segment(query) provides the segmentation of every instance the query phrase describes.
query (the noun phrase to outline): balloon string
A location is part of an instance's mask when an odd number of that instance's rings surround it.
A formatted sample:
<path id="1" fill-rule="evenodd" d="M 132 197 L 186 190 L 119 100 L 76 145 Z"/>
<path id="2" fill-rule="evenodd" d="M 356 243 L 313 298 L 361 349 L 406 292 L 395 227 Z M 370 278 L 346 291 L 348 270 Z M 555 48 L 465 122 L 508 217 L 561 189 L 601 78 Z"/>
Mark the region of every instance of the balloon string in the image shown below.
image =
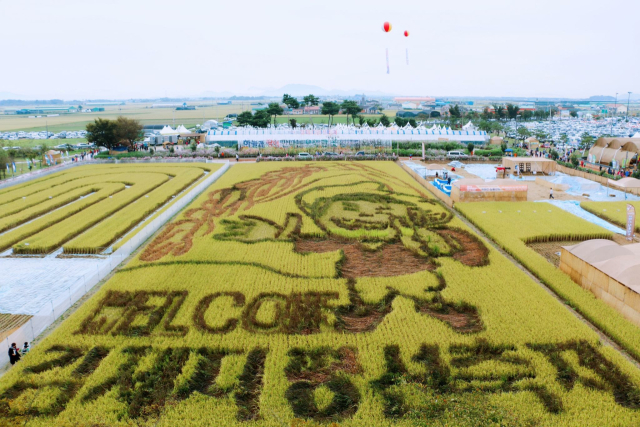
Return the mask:
<path id="1" fill-rule="evenodd" d="M 389 63 L 388 48 L 386 48 L 386 60 L 387 70 L 387 74 L 390 74 Z"/>

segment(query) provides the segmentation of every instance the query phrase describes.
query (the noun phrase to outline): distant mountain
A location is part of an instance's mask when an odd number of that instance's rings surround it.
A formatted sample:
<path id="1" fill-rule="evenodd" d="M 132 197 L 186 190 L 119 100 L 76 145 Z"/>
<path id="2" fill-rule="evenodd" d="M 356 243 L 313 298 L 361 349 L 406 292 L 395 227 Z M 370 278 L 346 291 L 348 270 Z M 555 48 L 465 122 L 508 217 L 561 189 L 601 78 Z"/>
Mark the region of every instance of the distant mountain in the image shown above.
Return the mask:
<path id="1" fill-rule="evenodd" d="M 336 89 L 328 90 L 318 86 L 301 84 L 289 84 L 277 89 L 270 89 L 264 90 L 261 94 L 265 96 L 272 96 L 279 97 L 286 93 L 293 96 L 303 96 L 311 94 L 318 96 L 351 96 L 363 94 L 363 93 L 370 96 L 393 96 L 390 94 L 378 91 L 366 90 L 358 90 L 354 89 L 346 90 L 338 90 Z"/>
<path id="2" fill-rule="evenodd" d="M 603 102 L 615 102 L 615 97 L 609 96 L 597 95 L 599 96 L 592 96 L 587 99 L 588 101 Z"/>
<path id="3" fill-rule="evenodd" d="M 200 96 L 204 97 L 213 98 L 226 98 L 231 97 L 238 94 L 227 91 L 223 91 L 219 92 L 215 91 L 203 91 Z"/>
<path id="4" fill-rule="evenodd" d="M 21 95 L 9 92 L 1 91 L 0 92 L 0 100 L 13 99 L 22 99 L 25 98 Z"/>

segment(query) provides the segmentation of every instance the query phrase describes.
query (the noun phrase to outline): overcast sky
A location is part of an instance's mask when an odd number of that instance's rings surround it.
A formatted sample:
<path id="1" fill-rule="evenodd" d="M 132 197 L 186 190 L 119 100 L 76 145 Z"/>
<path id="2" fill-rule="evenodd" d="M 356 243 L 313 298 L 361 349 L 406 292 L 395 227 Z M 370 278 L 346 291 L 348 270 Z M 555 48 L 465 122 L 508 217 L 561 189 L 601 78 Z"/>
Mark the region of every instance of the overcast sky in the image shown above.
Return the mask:
<path id="1" fill-rule="evenodd" d="M 384 1 L 327 0 L 323 1 L 115 0 L 0 0 L 0 95 L 14 94 L 24 98 L 61 98 L 65 99 L 198 96 L 208 92 L 255 93 L 289 84 L 309 84 L 331 89 L 376 91 L 407 95 L 573 97 L 631 92 L 640 93 L 640 0 L 539 0 L 524 2 L 509 0 L 473 0 L 439 1 L 416 0 Z M 383 21 L 392 22 L 393 30 L 385 35 L 381 28 Z M 385 52 L 388 47 L 391 73 L 386 75 Z M 411 32 L 407 39 L 401 35 L 405 29 Z M 410 65 L 404 60 L 408 48 Z"/>

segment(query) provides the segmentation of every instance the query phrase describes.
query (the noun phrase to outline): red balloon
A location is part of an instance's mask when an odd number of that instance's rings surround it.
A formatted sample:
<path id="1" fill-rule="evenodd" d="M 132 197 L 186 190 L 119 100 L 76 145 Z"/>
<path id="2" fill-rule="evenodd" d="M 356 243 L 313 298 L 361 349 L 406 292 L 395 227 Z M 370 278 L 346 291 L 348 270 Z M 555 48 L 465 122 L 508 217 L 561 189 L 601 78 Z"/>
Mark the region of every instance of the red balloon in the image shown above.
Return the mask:
<path id="1" fill-rule="evenodd" d="M 392 25 L 388 22 L 384 22 L 383 26 L 382 27 L 383 31 L 387 33 L 391 31 L 392 27 Z"/>
<path id="2" fill-rule="evenodd" d="M 405 30 L 404 32 L 404 36 L 407 37 L 409 36 L 409 32 Z"/>

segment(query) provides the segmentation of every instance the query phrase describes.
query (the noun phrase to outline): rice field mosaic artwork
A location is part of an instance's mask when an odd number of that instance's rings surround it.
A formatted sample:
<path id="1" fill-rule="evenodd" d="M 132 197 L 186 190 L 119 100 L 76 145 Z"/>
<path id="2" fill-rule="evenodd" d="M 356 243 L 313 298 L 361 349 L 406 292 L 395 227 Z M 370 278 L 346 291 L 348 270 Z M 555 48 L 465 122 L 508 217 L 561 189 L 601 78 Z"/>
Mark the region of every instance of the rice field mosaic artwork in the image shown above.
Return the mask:
<path id="1" fill-rule="evenodd" d="M 384 162 L 335 162 L 323 164 L 264 163 L 234 166 L 167 225 L 143 250 L 0 381 L 0 422 L 33 426 L 57 425 L 162 426 L 177 425 L 340 426 L 483 425 L 548 425 L 571 426 L 636 425 L 640 417 L 640 371 L 611 347 L 601 346 L 598 335 L 496 250 L 487 244 L 397 165 Z"/>

